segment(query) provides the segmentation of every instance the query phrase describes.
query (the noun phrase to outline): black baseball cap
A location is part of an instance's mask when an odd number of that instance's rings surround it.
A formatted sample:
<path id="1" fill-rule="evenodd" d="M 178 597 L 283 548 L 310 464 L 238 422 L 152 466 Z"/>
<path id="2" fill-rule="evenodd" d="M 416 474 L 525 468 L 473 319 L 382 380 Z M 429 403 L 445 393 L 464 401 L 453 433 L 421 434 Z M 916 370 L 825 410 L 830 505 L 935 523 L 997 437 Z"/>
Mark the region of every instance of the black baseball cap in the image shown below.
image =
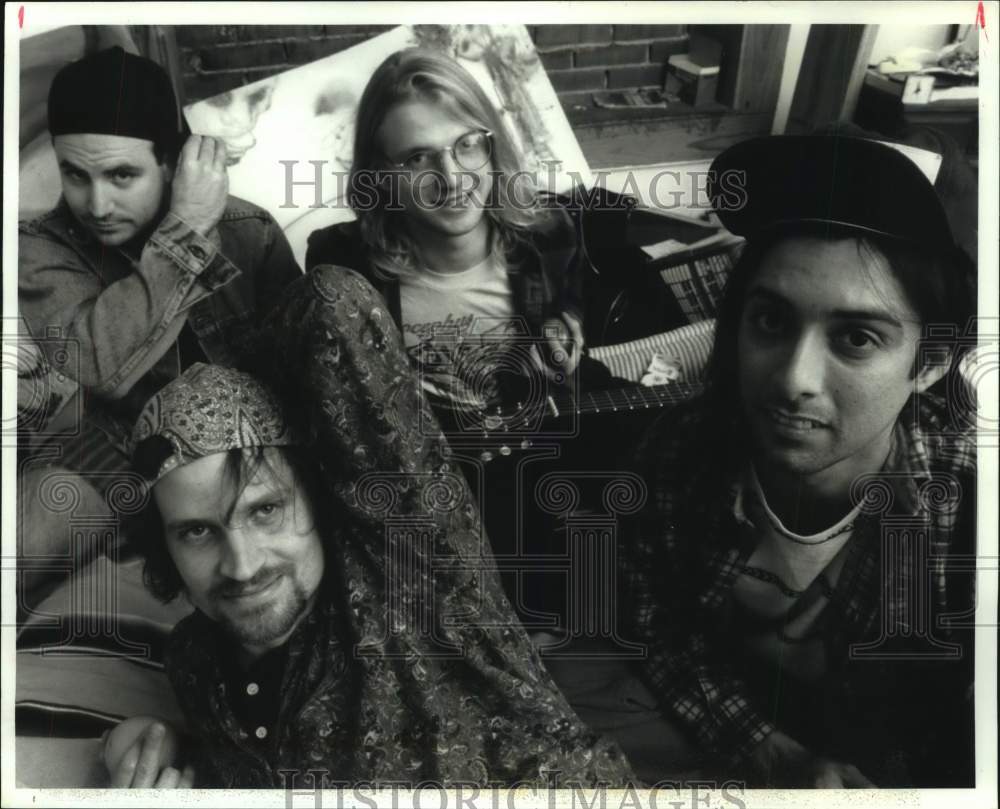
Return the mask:
<path id="1" fill-rule="evenodd" d="M 708 196 L 723 225 L 732 232 L 750 239 L 759 235 L 804 225 L 824 227 L 834 230 L 884 236 L 948 253 L 955 245 L 944 209 L 930 181 L 912 160 L 889 145 L 867 138 L 834 134 L 759 137 L 736 144 L 719 155 L 712 164 L 708 184 Z M 742 183 L 739 175 L 724 177 L 727 172 L 742 172 Z"/>
<path id="2" fill-rule="evenodd" d="M 125 51 L 119 45 L 86 56 L 63 67 L 53 79 L 48 98 L 48 117 L 49 131 L 53 136 L 69 134 L 104 134 L 138 138 L 151 141 L 175 158 L 190 131 L 178 107 L 175 93 L 167 72 L 154 61 Z"/>

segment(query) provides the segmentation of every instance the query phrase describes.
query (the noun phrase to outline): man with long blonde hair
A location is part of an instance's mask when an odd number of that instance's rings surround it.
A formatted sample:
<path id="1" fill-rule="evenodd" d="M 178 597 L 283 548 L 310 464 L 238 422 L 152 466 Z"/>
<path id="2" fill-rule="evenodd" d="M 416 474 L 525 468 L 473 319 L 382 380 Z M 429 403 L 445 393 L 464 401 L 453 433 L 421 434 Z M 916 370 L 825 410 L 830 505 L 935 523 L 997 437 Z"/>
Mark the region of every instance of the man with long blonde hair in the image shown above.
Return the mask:
<path id="1" fill-rule="evenodd" d="M 467 444 L 487 413 L 525 413 L 529 399 L 543 406 L 550 392 L 572 390 L 583 347 L 582 281 L 587 258 L 572 217 L 549 195 L 539 193 L 523 168 L 523 157 L 483 88 L 456 60 L 432 50 L 413 47 L 390 55 L 373 74 L 359 102 L 349 198 L 358 220 L 317 231 L 310 236 L 306 268 L 327 263 L 355 268 L 383 295 L 428 398 L 453 438 Z M 463 468 L 474 490 L 489 493 L 489 504 L 482 503 L 487 533 L 497 556 L 519 557 L 523 551 L 536 551 L 552 531 L 541 516 L 527 510 L 518 490 L 525 484 L 505 465 L 491 460 L 499 450 L 495 444 L 465 453 Z M 525 590 L 517 572 L 507 571 L 504 580 L 518 609 Z M 546 608 L 559 608 L 550 587 L 536 589 Z"/>
<path id="2" fill-rule="evenodd" d="M 580 266 L 583 256 L 570 216 L 537 193 L 523 167 L 523 160 L 500 116 L 475 78 L 454 60 L 434 51 L 414 47 L 389 56 L 371 77 L 359 103 L 349 198 L 358 222 L 337 225 L 312 233 L 306 259 L 307 268 L 323 263 L 345 265 L 360 272 L 381 292 L 404 336 L 408 352 L 422 374 L 425 390 L 437 406 L 477 407 L 495 403 L 501 397 L 489 368 L 499 366 L 511 341 L 537 341 L 545 358 L 531 352 L 537 366 L 519 370 L 547 372 L 551 379 L 575 371 L 583 345 Z"/>

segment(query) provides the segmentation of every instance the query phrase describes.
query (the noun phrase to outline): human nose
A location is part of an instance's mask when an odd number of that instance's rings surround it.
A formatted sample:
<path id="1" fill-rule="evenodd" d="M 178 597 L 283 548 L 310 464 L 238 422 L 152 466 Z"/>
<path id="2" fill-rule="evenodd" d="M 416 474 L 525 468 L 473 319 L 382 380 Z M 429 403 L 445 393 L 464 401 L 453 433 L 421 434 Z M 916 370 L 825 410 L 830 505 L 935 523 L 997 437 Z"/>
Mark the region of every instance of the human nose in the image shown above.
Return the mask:
<path id="1" fill-rule="evenodd" d="M 459 186 L 464 170 L 455 157 L 453 147 L 448 147 L 440 151 L 438 155 L 438 161 L 439 170 L 443 177 L 446 184 L 450 190 Z"/>
<path id="2" fill-rule="evenodd" d="M 825 338 L 820 334 L 808 331 L 800 334 L 790 345 L 779 373 L 781 389 L 790 402 L 804 396 L 815 396 L 822 391 L 825 376 L 827 355 Z"/>
<path id="3" fill-rule="evenodd" d="M 223 553 L 220 562 L 220 573 L 227 578 L 237 581 L 248 581 L 257 573 L 263 564 L 264 556 L 257 541 L 250 532 L 242 528 L 231 528 L 226 531 Z"/>
<path id="4" fill-rule="evenodd" d="M 91 185 L 89 199 L 89 211 L 92 217 L 96 219 L 101 219 L 105 218 L 112 212 L 113 206 L 112 196 L 110 192 L 103 183 L 98 182 Z"/>

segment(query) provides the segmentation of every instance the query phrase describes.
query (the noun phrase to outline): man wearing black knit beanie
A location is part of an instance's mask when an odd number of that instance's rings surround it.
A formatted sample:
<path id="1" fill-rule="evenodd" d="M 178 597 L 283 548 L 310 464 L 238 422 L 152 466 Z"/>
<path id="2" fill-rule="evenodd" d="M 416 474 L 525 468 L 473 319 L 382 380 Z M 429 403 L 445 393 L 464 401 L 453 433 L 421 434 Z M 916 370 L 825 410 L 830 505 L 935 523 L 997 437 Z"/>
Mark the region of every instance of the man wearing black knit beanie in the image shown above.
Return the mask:
<path id="1" fill-rule="evenodd" d="M 42 454 L 105 491 L 127 467 L 126 440 L 142 402 L 196 361 L 232 366 L 241 358 L 261 316 L 286 285 L 301 274 L 285 236 L 273 218 L 261 208 L 228 195 L 225 145 L 218 139 L 189 133 L 167 72 L 154 62 L 114 46 L 67 65 L 55 76 L 48 97 L 49 127 L 62 182 L 62 197 L 52 211 L 19 225 L 19 301 L 21 314 L 51 362 L 79 382 L 84 422 L 54 440 L 60 451 Z M 52 538 L 25 537 L 48 545 Z"/>

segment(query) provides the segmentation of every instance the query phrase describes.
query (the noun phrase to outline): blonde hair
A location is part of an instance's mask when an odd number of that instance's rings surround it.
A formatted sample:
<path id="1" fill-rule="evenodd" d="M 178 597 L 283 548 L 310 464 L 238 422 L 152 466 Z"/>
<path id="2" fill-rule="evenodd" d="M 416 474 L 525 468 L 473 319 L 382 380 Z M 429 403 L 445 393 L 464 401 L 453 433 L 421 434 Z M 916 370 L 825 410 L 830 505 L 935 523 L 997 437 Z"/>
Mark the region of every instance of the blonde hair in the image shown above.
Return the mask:
<path id="1" fill-rule="evenodd" d="M 418 246 L 407 237 L 405 228 L 389 226 L 399 211 L 389 210 L 385 192 L 380 185 L 359 181 L 359 175 L 383 169 L 388 158 L 381 150 L 377 132 L 390 110 L 401 103 L 416 100 L 440 104 L 448 108 L 459 119 L 474 127 L 492 131 L 491 167 L 494 180 L 493 199 L 497 203 L 486 206 L 485 213 L 491 223 L 492 247 L 506 252 L 529 237 L 530 232 L 550 212 L 539 206 L 536 188 L 522 169 L 523 159 L 493 105 L 475 78 L 455 60 L 436 51 L 423 48 L 410 48 L 391 54 L 375 71 L 362 94 L 357 115 L 353 160 L 349 180 L 349 201 L 358 219 L 362 238 L 369 248 L 372 262 L 378 273 L 391 277 L 417 272 L 420 263 Z M 360 203 L 359 187 L 368 190 L 367 203 Z M 377 198 L 377 204 L 370 205 L 372 190 Z M 515 196 L 519 204 L 511 205 L 511 196 Z"/>

